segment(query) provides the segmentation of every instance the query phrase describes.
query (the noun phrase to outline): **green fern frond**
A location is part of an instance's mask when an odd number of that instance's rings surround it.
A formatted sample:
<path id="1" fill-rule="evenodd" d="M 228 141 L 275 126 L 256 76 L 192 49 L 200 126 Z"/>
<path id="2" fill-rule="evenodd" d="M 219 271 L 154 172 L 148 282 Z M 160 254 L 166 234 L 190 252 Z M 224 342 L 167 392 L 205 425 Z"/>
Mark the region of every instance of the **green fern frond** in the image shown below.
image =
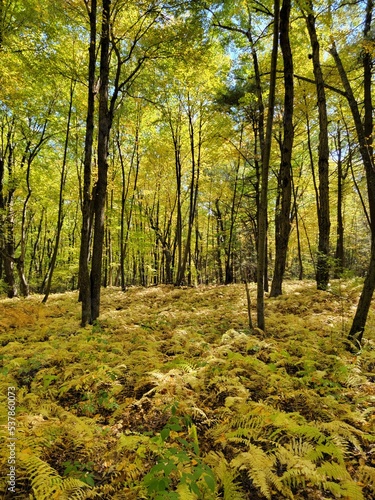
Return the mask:
<path id="1" fill-rule="evenodd" d="M 344 492 L 343 497 L 348 499 L 349 500 L 366 500 L 366 499 L 363 494 L 362 489 L 357 483 L 352 480 L 348 481 L 344 481 L 342 484 L 343 492 Z M 368 500 L 369 496 L 367 499 Z"/>
<path id="2" fill-rule="evenodd" d="M 341 481 L 347 481 L 351 479 L 349 474 L 347 470 L 344 465 L 339 464 L 335 462 L 327 462 L 327 461 L 317 468 L 319 474 L 324 480 L 327 478 L 333 479 Z"/>
<path id="3" fill-rule="evenodd" d="M 312 448 L 306 455 L 306 458 L 310 459 L 314 464 L 324 459 L 324 456 L 329 456 L 333 459 L 338 461 L 339 463 L 343 463 L 344 452 L 341 447 L 328 439 L 325 443 L 321 443 L 314 446 Z"/>

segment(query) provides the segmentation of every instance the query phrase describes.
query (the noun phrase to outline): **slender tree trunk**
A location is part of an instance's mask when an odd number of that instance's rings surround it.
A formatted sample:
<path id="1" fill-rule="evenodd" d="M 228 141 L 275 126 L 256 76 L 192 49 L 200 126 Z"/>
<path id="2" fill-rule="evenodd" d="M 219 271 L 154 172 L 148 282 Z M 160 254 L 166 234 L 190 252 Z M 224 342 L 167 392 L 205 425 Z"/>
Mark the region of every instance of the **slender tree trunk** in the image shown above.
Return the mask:
<path id="1" fill-rule="evenodd" d="M 64 199 L 63 195 L 66 179 L 67 157 L 69 141 L 71 120 L 72 112 L 74 91 L 76 83 L 77 82 L 72 79 L 70 89 L 70 97 L 68 114 L 66 131 L 64 149 L 63 159 L 60 178 L 59 201 L 56 235 L 55 244 L 49 268 L 49 274 L 47 282 L 45 294 L 42 303 L 46 303 L 50 293 L 53 275 L 56 263 L 64 217 L 63 210 Z"/>
<path id="2" fill-rule="evenodd" d="M 177 214 L 175 243 L 174 248 L 173 257 L 174 263 L 176 259 L 175 255 L 177 250 L 177 265 L 176 284 L 178 284 L 177 278 L 180 274 L 180 269 L 182 265 L 182 199 L 181 195 L 182 185 L 182 175 L 181 152 L 181 110 L 179 109 L 176 126 L 174 129 L 172 120 L 172 116 L 170 116 L 169 121 L 174 148 L 175 163 L 176 183 Z"/>
<path id="3" fill-rule="evenodd" d="M 319 170 L 319 204 L 317 208 L 319 233 L 316 279 L 318 289 L 322 290 L 326 290 L 329 282 L 329 248 L 330 226 L 329 193 L 329 155 L 328 132 L 328 123 L 326 99 L 324 81 L 320 59 L 320 47 L 316 31 L 315 18 L 312 1 L 309 1 L 309 14 L 305 17 L 311 43 L 313 68 L 317 93 L 319 121 L 318 172 Z"/>
<path id="4" fill-rule="evenodd" d="M 18 293 L 14 271 L 14 254 L 15 250 L 14 231 L 14 214 L 13 207 L 14 187 L 10 187 L 13 185 L 13 159 L 12 130 L 13 126 L 9 125 L 10 129 L 8 130 L 5 150 L 0 153 L 0 250 L 4 272 L 4 280 L 7 286 L 7 294 L 8 298 L 12 298 L 16 297 Z M 7 162 L 8 176 L 8 192 L 5 196 L 4 189 L 5 161 Z"/>
<path id="5" fill-rule="evenodd" d="M 26 222 L 27 208 L 29 200 L 31 196 L 32 192 L 30 184 L 30 173 L 33 156 L 29 156 L 27 161 L 26 180 L 27 194 L 23 204 L 22 212 L 21 229 L 20 251 L 20 255 L 15 260 L 20 282 L 20 289 L 22 296 L 27 297 L 29 294 L 29 285 L 25 273 L 26 240 Z"/>
<path id="6" fill-rule="evenodd" d="M 269 93 L 268 111 L 266 131 L 264 146 L 262 153 L 262 174 L 259 217 L 258 236 L 257 278 L 257 325 L 261 330 L 265 330 L 265 316 L 264 297 L 266 266 L 267 253 L 266 244 L 267 238 L 268 186 L 269 168 L 271 148 L 273 120 L 275 99 L 278 43 L 279 27 L 279 16 L 280 4 L 279 0 L 274 0 L 274 16 L 273 45 L 271 59 L 270 84 Z"/>
<path id="7" fill-rule="evenodd" d="M 294 212 L 295 221 L 296 225 L 297 247 L 298 254 L 299 270 L 299 280 L 302 281 L 303 279 L 303 275 L 304 271 L 303 264 L 301 244 L 300 230 L 299 219 L 299 211 L 298 206 L 297 193 L 298 187 L 296 188 L 292 174 L 292 188 L 294 208 L 293 212 Z"/>
<path id="8" fill-rule="evenodd" d="M 93 141 L 94 127 L 95 95 L 95 76 L 96 54 L 96 32 L 97 0 L 91 0 L 91 8 L 88 7 L 89 0 L 85 0 L 89 16 L 90 24 L 89 68 L 88 69 L 88 87 L 87 106 L 86 127 L 84 165 L 84 174 L 82 204 L 82 218 L 81 239 L 79 263 L 79 278 L 80 299 L 82 303 L 81 321 L 82 327 L 91 321 L 91 286 L 89 270 L 90 237 L 91 227 L 91 172 Z"/>
<path id="9" fill-rule="evenodd" d="M 124 161 L 122 157 L 120 142 L 118 140 L 118 147 L 120 158 L 122 173 L 122 198 L 121 211 L 120 234 L 120 259 L 121 281 L 122 290 L 126 291 L 125 266 L 125 260 L 127 255 L 131 224 L 132 220 L 136 192 L 137 188 L 140 162 L 139 143 L 139 137 L 141 122 L 141 117 L 140 110 L 138 110 L 135 134 L 134 146 L 131 158 L 128 174 L 128 181 L 125 180 L 125 172 Z M 130 202 L 130 206 L 125 229 L 125 207 L 130 185 L 130 177 L 131 173 L 134 168 L 135 163 L 135 173 L 132 194 Z"/>
<path id="10" fill-rule="evenodd" d="M 196 144 L 196 133 L 194 125 L 194 121 L 192 105 L 189 98 L 188 109 L 189 131 L 190 142 L 191 162 L 190 199 L 188 221 L 188 229 L 185 247 L 182 258 L 182 262 L 180 263 L 176 280 L 176 285 L 182 285 L 185 278 L 185 273 L 188 262 L 188 258 L 191 254 L 191 241 L 195 215 L 196 211 L 198 192 L 200 170 L 201 152 L 202 130 L 202 110 L 200 110 L 198 130 L 197 145 Z"/>
<path id="11" fill-rule="evenodd" d="M 373 159 L 372 136 L 372 112 L 373 114 L 371 95 L 371 68 L 372 62 L 371 57 L 367 57 L 366 52 L 363 56 L 365 100 L 365 115 L 363 125 L 358 104 L 355 98 L 346 72 L 336 48 L 333 42 L 330 52 L 335 61 L 337 69 L 341 79 L 352 114 L 357 134 L 361 157 L 365 168 L 368 192 L 368 198 L 371 234 L 371 255 L 369 267 L 351 328 L 348 337 L 351 342 L 360 344 L 362 339 L 372 298 L 375 288 L 375 172 Z M 373 5 L 373 0 L 367 0 L 364 36 L 366 39 L 371 29 Z"/>
<path id="12" fill-rule="evenodd" d="M 110 14 L 111 0 L 103 0 L 102 5 L 102 26 L 101 39 L 100 72 L 99 107 L 98 126 L 98 146 L 97 150 L 98 172 L 98 177 L 96 185 L 94 204 L 94 236 L 93 243 L 92 264 L 90 277 L 91 283 L 91 322 L 95 321 L 99 316 L 100 308 L 100 298 L 102 274 L 102 265 L 105 219 L 105 204 L 107 189 L 108 163 L 108 152 L 111 123 L 108 106 L 109 66 L 110 54 L 109 56 L 110 36 Z"/>
<path id="13" fill-rule="evenodd" d="M 275 243 L 276 249 L 274 273 L 271 289 L 270 296 L 275 297 L 282 294 L 282 284 L 285 271 L 288 245 L 291 226 L 292 173 L 291 161 L 294 136 L 293 117 L 294 95 L 294 79 L 293 60 L 289 37 L 289 24 L 291 4 L 291 0 L 284 0 L 280 12 L 280 46 L 283 54 L 284 70 L 284 87 L 285 91 L 284 102 L 283 131 L 284 131 L 283 140 L 281 148 L 281 162 L 279 176 L 279 184 L 281 192 L 281 197 L 280 208 L 276 213 L 275 226 L 276 224 L 276 238 Z"/>
<path id="14" fill-rule="evenodd" d="M 28 281 L 30 281 L 32 274 L 33 270 L 37 271 L 38 272 L 39 271 L 38 266 L 37 262 L 36 264 L 37 258 L 37 254 L 39 246 L 40 239 L 42 231 L 45 212 L 45 207 L 42 207 L 42 210 L 40 220 L 37 229 L 37 235 L 35 241 L 33 245 L 32 255 L 31 255 L 29 268 L 28 275 Z"/>
<path id="15" fill-rule="evenodd" d="M 242 196 L 238 194 L 239 176 L 241 164 L 241 154 L 239 154 L 236 165 L 235 171 L 235 175 L 232 199 L 231 198 L 230 217 L 230 221 L 228 239 L 225 251 L 226 252 L 225 269 L 225 284 L 229 284 L 234 282 L 234 264 L 233 266 L 234 256 L 233 248 L 234 242 L 235 228 L 238 211 Z M 239 147 L 239 152 L 241 151 L 243 138 L 243 125 L 241 129 Z"/>
<path id="16" fill-rule="evenodd" d="M 343 171 L 342 148 L 340 124 L 338 124 L 337 131 L 337 149 L 338 153 L 337 164 L 337 220 L 336 239 L 335 262 L 335 278 L 340 278 L 343 272 L 344 266 L 344 231 L 342 207 L 343 193 L 343 183 L 345 176 Z"/>
<path id="17" fill-rule="evenodd" d="M 216 251 L 215 251 L 217 266 L 217 271 L 219 285 L 224 283 L 223 270 L 221 248 L 222 248 L 222 244 L 225 240 L 225 236 L 224 225 L 221 211 L 219 202 L 221 201 L 218 199 L 215 200 L 215 210 L 213 210 L 216 220 Z"/>

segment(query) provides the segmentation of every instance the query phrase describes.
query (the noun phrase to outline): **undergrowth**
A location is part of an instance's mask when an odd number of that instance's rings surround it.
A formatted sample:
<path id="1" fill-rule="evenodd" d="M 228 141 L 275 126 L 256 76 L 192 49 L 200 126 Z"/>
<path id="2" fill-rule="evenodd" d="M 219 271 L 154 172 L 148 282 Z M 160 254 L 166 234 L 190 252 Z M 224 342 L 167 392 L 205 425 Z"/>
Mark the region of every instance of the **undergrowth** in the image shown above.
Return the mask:
<path id="1" fill-rule="evenodd" d="M 334 283 L 329 292 L 316 291 L 313 283 L 294 283 L 288 284 L 285 296 L 267 300 L 267 332 L 248 330 L 245 289 L 241 286 L 187 288 L 161 287 L 129 289 L 126 293 L 113 289 L 103 291 L 103 313 L 96 325 L 79 328 L 80 306 L 74 293 L 55 295 L 43 306 L 38 295 L 22 301 L 5 299 L 0 301 L 1 441 L 0 461 L 2 498 L 29 499 L 136 499 L 313 500 L 328 499 L 367 500 L 375 497 L 375 340 L 373 336 L 374 317 L 370 316 L 364 347 L 355 355 L 348 353 L 345 339 L 359 292 L 356 282 Z M 8 459 L 7 392 L 10 385 L 16 388 L 17 425 L 16 494 L 7 492 Z"/>

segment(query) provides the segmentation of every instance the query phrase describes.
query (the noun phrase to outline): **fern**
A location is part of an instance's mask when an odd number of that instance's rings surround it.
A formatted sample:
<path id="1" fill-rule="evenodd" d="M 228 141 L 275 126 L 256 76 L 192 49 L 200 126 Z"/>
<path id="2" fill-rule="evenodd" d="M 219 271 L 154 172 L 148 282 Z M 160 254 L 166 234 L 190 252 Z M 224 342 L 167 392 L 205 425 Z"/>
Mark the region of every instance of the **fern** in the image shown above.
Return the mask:
<path id="1" fill-rule="evenodd" d="M 337 444 L 338 447 L 346 453 L 350 452 L 349 451 L 349 445 L 351 445 L 357 450 L 361 452 L 362 448 L 360 443 L 358 437 L 364 435 L 364 433 L 349 424 L 340 420 L 336 420 L 326 423 L 322 423 L 318 424 L 319 428 L 324 432 L 329 433 L 330 439 Z"/>
<path id="2" fill-rule="evenodd" d="M 247 473 L 252 482 L 256 485 L 265 497 L 270 500 L 271 496 L 272 486 L 276 487 L 277 491 L 282 491 L 284 489 L 279 477 L 273 472 L 273 470 L 275 463 L 275 457 L 264 452 L 262 449 L 255 445 L 249 445 L 249 451 L 238 454 L 231 462 L 231 466 L 239 470 L 246 470 Z"/>
<path id="3" fill-rule="evenodd" d="M 75 478 L 67 478 L 63 479 L 50 465 L 34 455 L 30 455 L 25 452 L 21 454 L 21 460 L 24 466 L 28 478 L 31 482 L 31 486 L 33 490 L 36 500 L 49 500 L 53 499 L 66 500 L 81 500 L 85 498 L 84 489 L 89 488 L 89 485 Z"/>
<path id="4" fill-rule="evenodd" d="M 375 468 L 367 466 L 368 465 L 363 465 L 359 470 L 358 478 L 360 482 L 361 483 L 365 485 L 374 495 L 375 493 Z"/>
<path id="5" fill-rule="evenodd" d="M 219 485 L 223 491 L 223 500 L 244 500 L 245 494 L 239 483 L 237 481 L 238 473 L 233 470 L 222 452 L 215 452 L 211 451 L 205 458 L 205 460 L 213 469 Z"/>

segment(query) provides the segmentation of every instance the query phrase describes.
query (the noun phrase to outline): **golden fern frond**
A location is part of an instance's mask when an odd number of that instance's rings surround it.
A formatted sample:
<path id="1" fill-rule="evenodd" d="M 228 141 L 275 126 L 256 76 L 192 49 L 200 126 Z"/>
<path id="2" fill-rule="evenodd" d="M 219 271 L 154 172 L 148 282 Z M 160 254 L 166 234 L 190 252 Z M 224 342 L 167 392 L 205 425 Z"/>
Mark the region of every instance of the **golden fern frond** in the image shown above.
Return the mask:
<path id="1" fill-rule="evenodd" d="M 237 475 L 231 468 L 223 453 L 219 452 L 217 453 L 212 451 L 205 457 L 205 461 L 212 467 L 219 484 L 223 489 L 223 500 L 244 500 L 245 494 L 240 485 L 236 481 Z"/>
<path id="2" fill-rule="evenodd" d="M 91 489 L 87 490 L 84 491 L 84 500 L 94 499 L 107 498 L 116 498 L 116 493 L 118 490 L 119 486 L 118 485 L 116 486 L 110 483 L 109 484 L 105 484 L 97 486 Z"/>
<path id="3" fill-rule="evenodd" d="M 289 443 L 285 444 L 285 448 L 289 449 L 294 456 L 301 457 L 308 457 L 314 450 L 315 446 L 308 441 L 303 439 L 301 437 L 297 438 L 292 438 L 292 439 Z"/>
<path id="4" fill-rule="evenodd" d="M 30 455 L 25 452 L 21 453 L 21 460 L 24 466 L 27 475 L 31 482 L 31 484 L 36 500 L 46 500 L 57 499 L 61 500 L 80 499 L 84 499 L 84 494 L 82 490 L 90 486 L 78 479 L 70 478 L 63 479 L 50 465 L 34 455 Z"/>
<path id="5" fill-rule="evenodd" d="M 116 445 L 116 450 L 119 452 L 126 450 L 133 451 L 139 448 L 140 446 L 149 444 L 150 437 L 139 434 L 125 434 L 121 433 Z"/>
<path id="6" fill-rule="evenodd" d="M 363 494 L 362 489 L 355 481 L 351 480 L 349 481 L 344 481 L 342 484 L 343 493 L 343 497 L 348 499 L 349 500 L 366 500 L 366 499 Z M 367 499 L 369 498 L 368 496 Z"/>
<path id="7" fill-rule="evenodd" d="M 56 497 L 60 500 L 85 500 L 85 489 L 91 487 L 83 482 L 75 478 L 65 478 L 62 483 L 60 492 L 58 492 L 58 496 Z"/>
<path id="8" fill-rule="evenodd" d="M 291 468 L 284 472 L 281 478 L 282 483 L 291 491 L 291 489 L 305 489 L 306 485 L 306 478 L 305 474 L 306 470 L 302 471 L 302 468 Z M 311 477 L 312 474 L 307 474 Z"/>
<path id="9" fill-rule="evenodd" d="M 350 475 L 344 466 L 333 462 L 325 462 L 318 470 L 319 475 L 323 476 L 323 480 L 321 485 L 324 489 L 329 491 L 337 497 L 343 497 L 349 500 L 365 500 L 361 486 L 350 477 Z M 333 480 L 326 480 L 327 477 Z"/>
<path id="10" fill-rule="evenodd" d="M 359 430 L 347 423 L 340 420 L 336 420 L 329 422 L 322 422 L 316 425 L 322 430 L 327 433 L 328 432 L 330 437 L 338 446 L 342 447 L 343 452 L 347 452 L 349 444 L 353 445 L 357 450 L 362 451 L 362 448 L 357 436 L 362 436 L 363 432 Z"/>
<path id="11" fill-rule="evenodd" d="M 276 460 L 275 456 L 266 454 L 262 449 L 255 445 L 249 444 L 249 451 L 238 454 L 231 462 L 231 466 L 239 470 L 246 470 L 249 477 L 267 499 L 271 500 L 271 485 L 275 487 L 279 491 L 284 489 L 279 477 L 272 470 Z"/>
<path id="12" fill-rule="evenodd" d="M 44 500 L 57 499 L 61 500 L 76 499 L 84 499 L 83 488 L 89 488 L 89 485 L 77 479 L 70 478 L 64 479 L 47 463 L 35 456 L 25 453 L 21 454 L 21 460 L 25 468 L 27 475 L 31 482 L 31 486 L 36 500 Z"/>
<path id="13" fill-rule="evenodd" d="M 375 468 L 364 465 L 359 469 L 358 480 L 362 483 L 374 493 L 375 493 Z"/>
<path id="14" fill-rule="evenodd" d="M 176 491 L 178 495 L 179 500 L 197 500 L 197 495 L 190 491 L 188 485 L 184 484 L 180 484 L 177 488 Z"/>
<path id="15" fill-rule="evenodd" d="M 245 412 L 241 412 L 241 416 L 239 417 L 231 415 L 231 420 L 227 419 L 221 424 L 210 430 L 209 433 L 216 439 L 221 439 L 224 434 L 227 440 L 234 442 L 239 442 L 247 444 L 257 440 L 265 438 L 266 434 L 264 430 L 266 426 L 263 418 L 257 415 L 252 415 Z"/>

